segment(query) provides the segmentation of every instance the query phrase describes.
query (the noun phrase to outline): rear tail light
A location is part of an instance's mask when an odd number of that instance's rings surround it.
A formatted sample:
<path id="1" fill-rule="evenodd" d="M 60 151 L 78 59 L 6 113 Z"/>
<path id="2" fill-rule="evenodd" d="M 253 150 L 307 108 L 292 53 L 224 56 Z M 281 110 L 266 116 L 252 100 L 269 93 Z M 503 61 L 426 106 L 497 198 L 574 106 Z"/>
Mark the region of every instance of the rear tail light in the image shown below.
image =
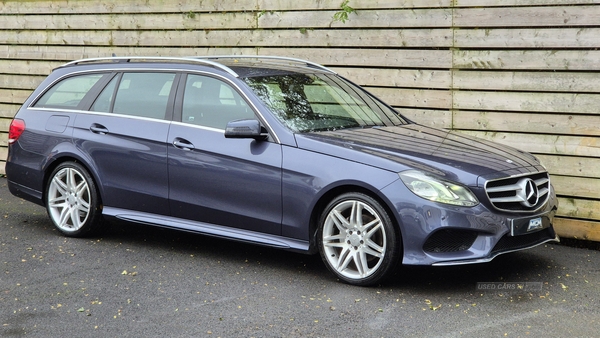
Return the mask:
<path id="1" fill-rule="evenodd" d="M 17 141 L 17 139 L 21 136 L 25 129 L 25 123 L 23 120 L 19 119 L 13 119 L 13 120 L 10 125 L 9 130 L 9 136 L 8 143 L 11 144 Z"/>

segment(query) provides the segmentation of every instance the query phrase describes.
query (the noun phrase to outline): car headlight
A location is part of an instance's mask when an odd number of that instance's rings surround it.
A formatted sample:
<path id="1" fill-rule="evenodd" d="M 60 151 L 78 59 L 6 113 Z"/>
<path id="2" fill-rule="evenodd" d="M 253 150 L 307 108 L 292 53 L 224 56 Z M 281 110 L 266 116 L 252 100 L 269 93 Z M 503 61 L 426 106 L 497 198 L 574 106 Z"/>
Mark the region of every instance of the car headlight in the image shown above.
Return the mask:
<path id="1" fill-rule="evenodd" d="M 419 171 L 413 170 L 403 172 L 399 173 L 400 178 L 409 189 L 415 194 L 420 197 L 431 201 L 454 205 L 470 207 L 477 205 L 479 202 L 469 189 L 451 182 L 429 176 Z"/>

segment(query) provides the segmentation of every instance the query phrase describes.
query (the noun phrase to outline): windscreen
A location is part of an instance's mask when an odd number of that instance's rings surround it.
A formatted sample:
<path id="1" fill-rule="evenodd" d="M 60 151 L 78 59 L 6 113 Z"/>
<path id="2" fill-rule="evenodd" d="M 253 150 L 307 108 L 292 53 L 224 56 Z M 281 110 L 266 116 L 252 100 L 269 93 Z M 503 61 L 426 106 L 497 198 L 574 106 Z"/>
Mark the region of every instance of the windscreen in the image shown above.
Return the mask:
<path id="1" fill-rule="evenodd" d="M 399 114 L 370 95 L 359 87 L 335 75 L 329 74 L 311 74 L 289 73 L 287 74 L 245 78 L 244 80 L 279 120 L 289 127 L 292 131 L 301 133 L 305 132 L 324 131 L 352 128 L 362 128 L 378 126 L 392 126 L 406 123 Z"/>

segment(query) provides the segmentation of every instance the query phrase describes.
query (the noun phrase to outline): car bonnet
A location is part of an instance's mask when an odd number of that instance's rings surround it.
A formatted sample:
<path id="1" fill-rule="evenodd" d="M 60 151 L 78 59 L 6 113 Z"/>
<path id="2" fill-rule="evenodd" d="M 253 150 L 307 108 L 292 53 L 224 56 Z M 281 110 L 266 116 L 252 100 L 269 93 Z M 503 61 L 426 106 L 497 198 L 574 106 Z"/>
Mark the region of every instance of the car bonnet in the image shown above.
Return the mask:
<path id="1" fill-rule="evenodd" d="M 417 169 L 467 185 L 477 186 L 479 177 L 493 178 L 520 174 L 530 172 L 544 171 L 544 169 L 532 155 L 511 147 L 450 131 L 432 128 L 416 124 L 400 125 L 402 126 L 346 129 L 334 131 L 316 132 L 297 135 L 298 146 L 307 150 L 321 152 L 393 171 L 401 171 L 411 169 Z"/>

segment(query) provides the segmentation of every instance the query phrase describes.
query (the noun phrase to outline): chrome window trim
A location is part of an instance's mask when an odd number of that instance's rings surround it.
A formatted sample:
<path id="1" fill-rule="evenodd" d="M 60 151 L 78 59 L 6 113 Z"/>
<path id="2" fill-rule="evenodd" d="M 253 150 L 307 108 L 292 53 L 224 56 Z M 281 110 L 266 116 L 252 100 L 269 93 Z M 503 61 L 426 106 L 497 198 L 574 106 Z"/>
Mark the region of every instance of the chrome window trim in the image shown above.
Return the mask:
<path id="1" fill-rule="evenodd" d="M 73 113 L 94 115 L 98 115 L 110 117 L 114 117 L 134 119 L 141 120 L 170 124 L 174 121 L 169 120 L 153 118 L 123 114 L 119 114 L 102 112 L 93 111 L 75 110 L 60 109 L 48 108 L 39 108 L 33 107 L 28 110 L 49 111 L 54 112 Z"/>
<path id="2" fill-rule="evenodd" d="M 195 70 L 164 68 L 133 68 L 112 67 L 100 69 L 78 71 L 69 73 L 61 76 L 46 86 L 40 92 L 30 103 L 27 109 L 55 111 L 67 111 L 81 113 L 98 113 L 107 114 L 111 116 L 124 116 L 135 117 L 133 116 L 124 114 L 89 111 L 73 110 L 57 108 L 53 108 L 33 107 L 39 98 L 58 82 L 68 77 L 91 73 L 104 73 L 109 74 L 113 72 L 163 72 L 170 73 L 172 72 L 186 74 L 197 74 L 217 78 L 229 84 L 243 97 L 246 102 L 253 110 L 258 117 L 260 122 L 264 124 L 276 143 L 281 144 L 280 139 L 271 126 L 257 107 L 243 90 L 235 83 L 228 78 L 222 75 L 200 70 Z M 161 121 L 160 119 L 144 118 L 155 121 Z M 169 122 L 180 122 L 178 121 L 166 121 Z"/>
<path id="3" fill-rule="evenodd" d="M 173 121 L 172 124 L 183 126 L 191 127 L 199 129 L 217 132 L 223 134 L 226 132 L 224 131 L 226 130 L 222 129 L 211 127 L 195 124 L 188 123 L 177 121 Z"/>

